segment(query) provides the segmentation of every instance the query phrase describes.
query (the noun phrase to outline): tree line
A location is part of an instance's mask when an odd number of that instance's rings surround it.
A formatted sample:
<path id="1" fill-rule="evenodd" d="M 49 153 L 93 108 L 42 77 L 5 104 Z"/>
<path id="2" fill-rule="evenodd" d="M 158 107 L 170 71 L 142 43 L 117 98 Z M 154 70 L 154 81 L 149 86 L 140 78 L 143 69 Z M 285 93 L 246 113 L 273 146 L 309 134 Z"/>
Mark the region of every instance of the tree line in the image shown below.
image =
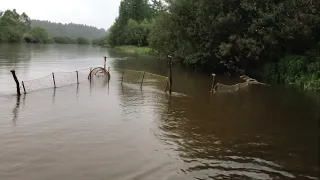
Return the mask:
<path id="1" fill-rule="evenodd" d="M 67 44 L 90 44 L 89 40 L 83 37 L 72 38 L 64 35 L 60 33 L 60 36 L 51 36 L 45 28 L 41 26 L 35 26 L 32 24 L 33 20 L 32 20 L 24 13 L 20 14 L 13 10 L 7 10 L 3 12 L 0 11 L 0 43 L 23 43 L 21 42 L 30 43 L 40 43 L 44 44 L 48 43 Z"/>
<path id="2" fill-rule="evenodd" d="M 267 0 L 263 1 L 249 0 L 169 0 L 162 1 L 156 0 L 151 1 L 143 0 L 123 0 L 120 5 L 118 18 L 109 30 L 108 35 L 95 43 L 106 44 L 113 46 L 126 45 L 149 46 L 160 55 L 165 55 L 169 54 L 180 60 L 184 64 L 191 67 L 200 67 L 206 70 L 223 73 L 234 74 L 244 74 L 263 79 L 269 82 L 303 85 L 305 89 L 315 90 L 320 89 L 320 15 L 320 1 L 316 0 Z"/>
<path id="3" fill-rule="evenodd" d="M 49 35 L 53 37 L 56 36 L 61 37 L 66 36 L 75 39 L 79 37 L 82 37 L 90 40 L 104 36 L 105 36 L 106 32 L 105 29 L 99 29 L 95 27 L 81 24 L 68 23 L 66 24 L 52 22 L 48 21 L 38 20 L 31 20 L 31 26 L 33 27 L 38 26 L 42 27 L 48 31 Z"/>

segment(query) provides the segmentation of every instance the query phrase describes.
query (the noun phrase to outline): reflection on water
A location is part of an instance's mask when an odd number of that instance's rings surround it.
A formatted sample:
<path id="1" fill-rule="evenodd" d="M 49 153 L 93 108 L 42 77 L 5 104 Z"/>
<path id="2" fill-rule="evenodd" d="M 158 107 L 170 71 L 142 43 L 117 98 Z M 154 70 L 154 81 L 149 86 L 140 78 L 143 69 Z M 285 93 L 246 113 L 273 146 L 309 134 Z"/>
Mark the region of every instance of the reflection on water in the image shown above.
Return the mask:
<path id="1" fill-rule="evenodd" d="M 22 96 L 17 96 L 17 101 L 13 110 L 13 124 L 16 125 L 16 121 L 18 116 L 20 104 L 20 97 Z"/>
<path id="2" fill-rule="evenodd" d="M 319 172 L 319 122 L 320 100 L 319 94 L 305 94 L 295 90 L 281 87 L 270 87 L 254 86 L 239 92 L 216 94 L 209 93 L 211 82 L 210 75 L 187 71 L 177 65 L 174 70 L 174 92 L 172 96 L 164 93 L 162 85 L 147 84 L 141 89 L 140 84 L 120 83 L 121 72 L 112 69 L 110 83 L 96 79 L 92 85 L 88 82 L 55 89 L 49 89 L 20 96 L 0 95 L 0 179 L 13 180 L 19 179 L 34 180 L 46 179 L 50 180 L 63 179 L 77 180 L 94 179 L 257 179 L 317 179 Z M 17 54 L 0 51 L 0 72 L 1 86 L 0 93 L 6 94 L 10 89 L 3 82 L 11 82 L 12 78 L 6 71 L 15 67 L 20 77 L 32 77 L 53 71 L 57 68 L 64 70 L 71 70 L 103 64 L 103 56 L 114 57 L 126 57 L 131 55 L 117 53 L 104 49 L 89 47 L 49 45 L 45 47 L 40 46 L 22 47 L 18 48 Z M 152 58 L 133 55 L 125 60 L 109 59 L 108 66 L 146 71 L 166 75 L 166 63 Z M 236 80 L 226 77 L 217 77 L 220 82 L 231 83 Z M 24 52 L 30 60 L 24 61 Z M 29 51 L 19 51 L 24 48 Z M 15 62 L 15 57 L 21 60 Z"/>

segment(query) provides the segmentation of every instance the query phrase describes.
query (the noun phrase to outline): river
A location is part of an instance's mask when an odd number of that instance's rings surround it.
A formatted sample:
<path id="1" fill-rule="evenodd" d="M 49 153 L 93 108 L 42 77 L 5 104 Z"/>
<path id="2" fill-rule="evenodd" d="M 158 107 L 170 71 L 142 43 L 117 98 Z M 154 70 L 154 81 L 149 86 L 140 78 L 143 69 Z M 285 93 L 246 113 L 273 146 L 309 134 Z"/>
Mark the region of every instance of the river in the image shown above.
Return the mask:
<path id="1" fill-rule="evenodd" d="M 166 62 L 153 57 L 142 56 L 134 54 L 121 53 L 98 47 L 71 45 L 12 45 L 0 44 L 0 180 L 7 180 L 52 180 L 63 179 L 74 180 L 135 179 L 139 180 L 218 179 L 318 179 L 320 171 L 319 164 L 319 125 L 320 97 L 319 93 L 303 93 L 295 89 L 278 86 L 253 86 L 239 92 L 210 94 L 211 78 L 208 74 L 188 70 L 175 63 L 173 71 L 173 96 L 166 94 L 162 85 L 140 88 L 140 84 L 120 83 L 122 71 L 115 69 L 118 68 L 145 71 L 166 76 L 168 71 Z M 51 72 L 70 71 L 92 67 L 103 66 L 103 56 L 107 56 L 107 66 L 112 69 L 110 83 L 106 86 L 92 86 L 87 82 L 55 89 L 49 89 L 28 93 L 18 98 L 14 95 L 15 87 L 10 70 L 15 69 L 19 80 L 27 80 L 48 76 Z M 218 82 L 230 84 L 237 80 L 228 77 L 218 76 Z"/>

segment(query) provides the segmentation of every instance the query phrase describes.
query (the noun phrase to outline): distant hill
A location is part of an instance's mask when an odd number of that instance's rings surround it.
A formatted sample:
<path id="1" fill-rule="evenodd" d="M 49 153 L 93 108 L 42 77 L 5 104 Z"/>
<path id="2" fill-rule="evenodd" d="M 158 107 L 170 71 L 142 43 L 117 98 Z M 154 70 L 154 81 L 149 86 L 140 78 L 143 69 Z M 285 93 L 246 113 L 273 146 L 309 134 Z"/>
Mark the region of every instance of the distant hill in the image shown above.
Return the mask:
<path id="1" fill-rule="evenodd" d="M 84 37 L 90 40 L 103 37 L 106 33 L 105 29 L 99 29 L 95 27 L 79 24 L 70 23 L 66 24 L 52 22 L 48 21 L 38 20 L 31 20 L 31 26 L 38 26 L 42 27 L 48 31 L 49 35 L 53 37 L 56 36 L 66 36 L 72 38 Z"/>

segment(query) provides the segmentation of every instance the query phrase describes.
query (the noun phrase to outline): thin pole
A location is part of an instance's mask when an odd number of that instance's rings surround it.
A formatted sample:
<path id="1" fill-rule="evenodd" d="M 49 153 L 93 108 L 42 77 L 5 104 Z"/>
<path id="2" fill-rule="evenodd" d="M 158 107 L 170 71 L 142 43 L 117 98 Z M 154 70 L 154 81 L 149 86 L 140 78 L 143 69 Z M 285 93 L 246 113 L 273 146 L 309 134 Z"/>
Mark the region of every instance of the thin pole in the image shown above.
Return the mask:
<path id="1" fill-rule="evenodd" d="M 171 56 L 168 56 L 169 60 L 169 93 L 172 94 L 172 63 Z"/>
<path id="2" fill-rule="evenodd" d="M 52 71 L 54 85 L 54 88 L 56 88 L 56 85 L 54 73 Z"/>
<path id="3" fill-rule="evenodd" d="M 108 57 L 104 56 L 104 69 L 107 70 L 106 67 L 106 58 Z"/>
<path id="4" fill-rule="evenodd" d="M 124 71 L 124 69 L 123 71 L 121 81 L 121 85 L 123 82 Z"/>
<path id="5" fill-rule="evenodd" d="M 77 84 L 79 84 L 78 73 L 78 71 L 76 71 L 77 80 Z"/>
<path id="6" fill-rule="evenodd" d="M 16 70 L 11 70 L 11 72 L 13 76 L 14 80 L 16 84 L 17 94 L 19 97 L 21 95 L 19 82 L 16 76 L 15 71 Z"/>
<path id="7" fill-rule="evenodd" d="M 88 78 L 89 79 L 91 79 L 91 75 L 92 67 L 90 67 Z"/>
<path id="8" fill-rule="evenodd" d="M 91 80 L 92 76 L 91 78 L 92 74 L 91 76 L 92 68 L 91 66 L 90 68 L 90 72 L 88 78 L 90 81 L 91 84 Z"/>
<path id="9" fill-rule="evenodd" d="M 213 74 L 212 73 L 212 77 L 213 77 L 211 91 L 209 92 L 213 92 L 214 89 L 215 77 L 217 75 Z"/>
<path id="10" fill-rule="evenodd" d="M 142 88 L 143 83 L 144 81 L 145 73 L 144 71 L 143 75 L 140 88 Z"/>
<path id="11" fill-rule="evenodd" d="M 23 91 L 24 89 L 24 94 L 26 94 L 26 91 L 25 86 L 23 81 L 22 80 Z"/>

